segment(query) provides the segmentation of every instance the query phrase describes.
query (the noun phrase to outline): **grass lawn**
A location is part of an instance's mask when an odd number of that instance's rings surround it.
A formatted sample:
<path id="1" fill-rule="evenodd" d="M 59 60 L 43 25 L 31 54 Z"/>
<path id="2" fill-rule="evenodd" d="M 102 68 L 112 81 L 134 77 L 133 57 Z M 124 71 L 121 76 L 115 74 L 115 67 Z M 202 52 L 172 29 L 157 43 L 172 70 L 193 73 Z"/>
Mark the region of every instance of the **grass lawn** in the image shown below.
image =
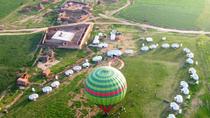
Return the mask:
<path id="1" fill-rule="evenodd" d="M 0 78 L 0 92 L 4 90 L 6 88 L 11 84 L 15 84 L 16 79 L 17 79 L 16 75 L 16 71 L 20 70 L 22 68 L 30 66 L 33 62 L 34 54 L 35 54 L 34 50 L 35 48 L 42 36 L 42 33 L 38 33 L 38 34 L 27 35 L 15 36 L 0 36 Z"/>
<path id="2" fill-rule="evenodd" d="M 125 98 L 120 104 L 113 108 L 112 112 L 119 112 L 119 107 L 123 105 L 126 109 L 126 112 L 121 112 L 120 117 L 124 118 L 131 117 L 155 118 L 164 117 L 169 114 L 167 111 L 169 103 L 163 101 L 165 100 L 171 102 L 176 94 L 180 93 L 178 88 L 180 80 L 189 80 L 189 76 L 187 72 L 188 66 L 184 65 L 185 57 L 181 49 L 173 50 L 175 49 L 156 49 L 158 50 L 151 51 L 147 53 L 141 53 L 135 57 L 122 57 L 125 62 L 125 66 L 122 71 L 127 79 L 128 86 L 128 90 L 127 94 Z M 206 80 L 210 77 L 210 72 L 209 65 L 210 61 L 209 54 L 209 43 L 210 39 L 206 36 L 188 35 L 184 35 L 172 33 L 162 33 L 150 31 L 144 33 L 138 33 L 142 36 L 152 36 L 155 42 L 161 44 L 165 42 L 174 43 L 172 42 L 182 43 L 184 47 L 190 48 L 195 55 L 195 60 L 197 60 L 199 64 L 198 66 L 195 66 L 201 79 L 199 87 L 195 87 L 194 85 L 190 85 L 190 88 L 192 96 L 192 102 L 195 98 L 199 99 L 203 102 L 197 106 L 193 106 L 189 100 L 183 108 L 183 112 L 186 113 L 190 111 L 190 116 L 185 118 L 205 118 L 209 116 L 209 102 L 208 84 L 210 81 Z M 28 117 L 40 117 L 38 118 L 47 117 L 75 117 L 75 111 L 71 109 L 74 107 L 68 107 L 68 100 L 72 99 L 72 96 L 68 94 L 71 92 L 77 92 L 83 87 L 83 83 L 78 86 L 78 82 L 85 77 L 85 75 L 81 75 L 74 80 L 69 84 L 62 84 L 61 88 L 57 89 L 52 93 L 48 95 L 41 96 L 36 102 L 28 102 L 27 97 L 30 92 L 26 93 L 24 97 L 10 109 L 10 112 L 5 116 L 10 118 L 15 117 L 19 118 Z M 81 104 L 85 104 L 92 107 L 93 103 L 84 103 L 81 101 L 79 102 L 75 102 L 76 106 L 81 106 Z M 167 41 L 162 41 L 160 40 L 162 36 L 167 36 Z M 186 117 L 180 114 L 179 118 L 184 118 Z M 139 45 L 145 41 L 139 40 Z M 96 117 L 102 117 L 100 112 Z M 110 117 L 116 118 L 118 116 L 112 115 Z M 202 92 L 198 97 L 196 94 Z M 41 94 L 39 90 L 37 91 Z"/>
<path id="3" fill-rule="evenodd" d="M 11 12 L 15 10 L 26 2 L 28 0 L 0 0 L 0 11 L 1 11 L 0 15 L 0 19 L 4 18 L 6 16 Z"/>
<path id="4" fill-rule="evenodd" d="M 84 50 L 77 50 L 61 49 L 56 49 L 56 57 L 60 62 L 51 68 L 51 69 L 53 73 L 57 73 L 63 70 L 70 65 L 74 64 L 77 60 L 83 58 L 88 55 L 88 52 Z"/>
<path id="5" fill-rule="evenodd" d="M 201 103 L 198 109 L 196 109 L 197 111 L 190 117 L 193 118 L 208 118 L 210 115 L 210 94 L 209 90 L 210 86 L 210 79 L 209 81 L 210 77 L 210 51 L 209 53 L 210 47 L 209 48 L 210 43 L 209 40 L 201 40 L 199 43 L 199 51 L 202 58 L 201 58 L 203 62 L 203 70 L 202 70 L 206 77 L 206 81 L 205 85 L 203 89 L 204 89 L 204 93 L 203 91 L 199 96 L 200 101 Z"/>
<path id="6" fill-rule="evenodd" d="M 124 5 L 125 5 L 127 0 L 119 0 L 118 2 L 114 3 L 112 2 L 103 4 L 97 5 L 94 6 L 93 12 L 96 16 L 98 13 L 105 13 L 110 11 L 113 10 L 117 9 Z M 108 0 L 110 1 L 112 0 Z"/>
<path id="7" fill-rule="evenodd" d="M 72 108 L 68 106 L 68 101 L 72 99 L 70 93 L 74 92 L 75 93 L 79 93 L 80 88 L 84 87 L 82 86 L 75 87 L 80 80 L 85 78 L 85 75 L 83 74 L 81 75 L 76 77 L 73 81 L 69 81 L 70 83 L 63 85 L 58 89 L 47 95 L 44 95 L 39 98 L 36 102 L 32 102 L 28 101 L 28 95 L 32 92 L 29 92 L 26 94 L 24 96 L 13 108 L 13 109 L 10 114 L 7 114 L 6 117 L 11 118 L 28 118 L 26 117 L 35 118 L 47 118 L 45 117 L 52 118 L 73 118 L 75 114 L 75 112 Z M 40 91 L 39 91 L 40 93 L 42 92 Z"/>
<path id="8" fill-rule="evenodd" d="M 119 17 L 138 22 L 142 23 L 146 23 L 158 26 L 170 28 L 185 29 L 206 30 L 210 30 L 210 9 L 209 4 L 210 6 L 210 1 L 208 0 L 183 0 L 179 1 L 165 0 L 135 0 L 133 4 L 127 8 L 123 10 L 118 14 L 115 16 Z"/>

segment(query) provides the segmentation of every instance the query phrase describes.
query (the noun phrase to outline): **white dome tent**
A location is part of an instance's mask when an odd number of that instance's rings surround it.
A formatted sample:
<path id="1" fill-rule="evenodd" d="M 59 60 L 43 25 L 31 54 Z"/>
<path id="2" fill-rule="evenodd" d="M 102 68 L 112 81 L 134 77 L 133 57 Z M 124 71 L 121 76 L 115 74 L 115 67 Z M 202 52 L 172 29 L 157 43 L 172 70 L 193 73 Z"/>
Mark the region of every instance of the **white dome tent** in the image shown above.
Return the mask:
<path id="1" fill-rule="evenodd" d="M 189 58 L 187 60 L 186 58 L 186 63 L 191 64 L 191 66 L 194 62 L 193 59 Z"/>
<path id="2" fill-rule="evenodd" d="M 194 80 L 197 81 L 199 80 L 199 76 L 195 73 L 189 76 Z"/>
<path id="3" fill-rule="evenodd" d="M 122 51 L 121 51 L 117 49 L 113 50 L 111 50 L 107 52 L 107 56 L 110 57 L 118 56 L 118 57 L 122 55 Z"/>
<path id="4" fill-rule="evenodd" d="M 192 74 L 196 73 L 196 69 L 192 67 L 190 67 L 188 71 L 191 75 Z"/>
<path id="5" fill-rule="evenodd" d="M 32 101 L 36 101 L 39 96 L 38 94 L 34 93 L 30 95 L 29 95 L 28 99 Z"/>
<path id="6" fill-rule="evenodd" d="M 180 106 L 175 102 L 171 102 L 170 104 L 170 108 L 175 111 L 179 111 L 180 110 Z"/>
<path id="7" fill-rule="evenodd" d="M 189 86 L 187 82 L 185 81 L 181 81 L 180 84 L 181 88 L 188 88 Z"/>
<path id="8" fill-rule="evenodd" d="M 156 49 L 158 46 L 158 44 L 153 44 L 148 47 L 151 49 Z"/>
<path id="9" fill-rule="evenodd" d="M 191 52 L 189 48 L 184 48 L 183 50 L 186 54 Z"/>
<path id="10" fill-rule="evenodd" d="M 90 64 L 87 60 L 86 62 L 82 64 L 83 69 L 84 68 L 86 68 L 90 67 Z"/>
<path id="11" fill-rule="evenodd" d="M 71 69 L 68 70 L 64 72 L 66 73 L 63 73 L 67 76 L 70 76 L 74 74 L 74 71 Z"/>
<path id="12" fill-rule="evenodd" d="M 73 70 L 77 72 L 81 71 L 82 67 L 78 65 L 79 66 L 75 66 L 74 65 Z"/>
<path id="13" fill-rule="evenodd" d="M 181 94 L 182 93 L 185 95 L 189 95 L 190 92 L 188 88 L 182 88 L 181 90 Z"/>
<path id="14" fill-rule="evenodd" d="M 141 46 L 141 51 L 145 51 L 145 52 L 149 50 L 149 47 L 147 46 L 143 46 L 142 48 Z"/>
<path id="15" fill-rule="evenodd" d="M 56 88 L 58 88 L 60 86 L 60 82 L 59 81 L 55 81 L 51 83 L 51 87 Z"/>
<path id="16" fill-rule="evenodd" d="M 101 56 L 96 56 L 92 58 L 93 63 L 94 62 L 98 62 L 102 61 L 103 57 Z"/>
<path id="17" fill-rule="evenodd" d="M 189 54 L 188 52 L 186 56 L 189 58 L 194 58 L 194 53 L 190 52 Z"/>
<path id="18" fill-rule="evenodd" d="M 169 114 L 167 118 L 175 118 L 177 117 L 173 114 Z"/>
<path id="19" fill-rule="evenodd" d="M 52 92 L 52 87 L 48 86 L 47 86 L 43 88 L 42 89 L 43 92 L 48 94 L 48 93 Z"/>
<path id="20" fill-rule="evenodd" d="M 180 47 L 181 46 L 177 43 L 174 43 L 170 46 L 175 49 L 176 49 Z"/>
<path id="21" fill-rule="evenodd" d="M 171 47 L 170 46 L 168 43 L 164 43 L 164 45 L 163 43 L 161 47 L 166 49 Z"/>
<path id="22" fill-rule="evenodd" d="M 146 40 L 148 42 L 153 42 L 153 38 L 151 37 L 147 37 Z"/>
<path id="23" fill-rule="evenodd" d="M 182 95 L 176 95 L 174 98 L 175 101 L 180 104 L 181 103 L 183 103 L 183 99 Z"/>

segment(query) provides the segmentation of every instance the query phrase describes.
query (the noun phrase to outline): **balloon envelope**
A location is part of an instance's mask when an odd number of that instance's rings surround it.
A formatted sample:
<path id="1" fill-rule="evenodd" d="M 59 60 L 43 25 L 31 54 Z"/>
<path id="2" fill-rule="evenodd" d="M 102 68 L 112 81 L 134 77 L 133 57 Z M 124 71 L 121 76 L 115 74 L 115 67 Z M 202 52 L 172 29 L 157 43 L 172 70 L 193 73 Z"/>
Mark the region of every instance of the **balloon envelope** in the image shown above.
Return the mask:
<path id="1" fill-rule="evenodd" d="M 127 85 L 126 80 L 122 73 L 118 70 L 112 67 L 104 66 L 103 67 L 99 67 L 93 70 L 89 75 L 85 81 L 85 92 L 89 100 L 100 106 L 100 108 L 103 108 L 105 106 L 109 107 L 110 106 L 119 103 L 125 96 L 127 89 Z"/>

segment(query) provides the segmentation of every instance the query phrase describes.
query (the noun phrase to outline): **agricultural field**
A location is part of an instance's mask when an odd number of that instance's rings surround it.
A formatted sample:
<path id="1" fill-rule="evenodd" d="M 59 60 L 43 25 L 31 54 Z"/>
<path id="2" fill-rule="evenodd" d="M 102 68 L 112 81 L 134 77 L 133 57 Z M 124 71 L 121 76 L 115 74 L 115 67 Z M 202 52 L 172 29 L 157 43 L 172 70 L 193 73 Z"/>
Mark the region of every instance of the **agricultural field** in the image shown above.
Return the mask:
<path id="1" fill-rule="evenodd" d="M 150 117 L 155 118 L 164 117 L 168 114 L 167 110 L 169 106 L 168 102 L 172 101 L 174 96 L 180 92 L 178 88 L 180 80 L 189 80 L 187 72 L 188 66 L 184 64 L 185 58 L 184 54 L 181 49 L 173 50 L 175 49 L 159 49 L 146 53 L 139 52 L 134 58 L 132 57 L 123 56 L 122 58 L 125 62 L 125 66 L 122 71 L 127 79 L 128 87 L 128 91 L 124 100 L 118 105 L 114 107 L 110 114 L 110 117 L 117 118 L 116 114 L 120 113 L 120 117 L 124 118 L 131 117 Z M 209 65 L 210 61 L 208 55 L 207 57 L 210 38 L 203 35 L 184 35 L 172 33 L 162 33 L 154 31 L 149 31 L 144 33 L 136 29 L 126 28 L 117 26 L 120 31 L 137 33 L 141 36 L 152 36 L 156 42 L 161 44 L 162 42 L 175 43 L 173 42 L 182 43 L 184 47 L 190 48 L 195 54 L 195 59 L 200 63 L 196 68 L 198 71 L 201 81 L 199 86 L 204 86 L 203 88 L 192 85 L 190 86 L 191 90 L 192 99 L 187 101 L 183 108 L 183 112 L 187 115 L 179 115 L 180 118 L 203 118 L 209 116 L 209 108 L 208 103 L 209 99 L 208 87 L 209 87 L 207 79 L 210 77 L 210 72 Z M 69 107 L 69 101 L 82 92 L 80 90 L 84 88 L 83 82 L 86 77 L 86 73 L 81 75 L 68 83 L 64 84 L 57 90 L 50 94 L 41 96 L 36 102 L 30 102 L 26 99 L 30 93 L 29 91 L 12 107 L 6 117 L 10 118 L 15 117 L 19 118 L 26 117 L 36 118 L 49 117 L 74 117 L 77 113 L 74 108 L 79 108 L 84 105 L 84 106 L 92 108 L 91 111 L 96 107 L 93 103 L 81 100 L 73 102 L 73 107 Z M 87 115 L 88 111 L 83 109 L 81 117 Z M 138 40 L 137 46 L 140 47 L 142 43 L 146 43 L 142 40 Z M 120 112 L 120 107 L 123 106 L 126 108 L 126 112 Z M 162 36 L 166 36 L 168 40 L 164 41 L 160 40 Z M 98 111 L 96 117 L 102 117 L 102 112 Z M 200 104 L 190 104 L 193 101 Z M 41 90 L 37 89 L 37 92 L 41 94 Z M 198 98 L 200 98 L 202 102 L 198 102 Z"/>
<path id="2" fill-rule="evenodd" d="M 24 67 L 30 67 L 33 62 L 34 58 L 35 52 L 36 47 L 42 36 L 42 33 L 38 33 L 38 34 L 25 35 L 15 36 L 0 36 L 0 73 L 1 71 L 0 78 L 0 92 L 1 92 L 5 89 L 11 84 L 14 85 L 17 78 L 16 73 L 19 69 L 20 70 L 24 69 Z"/>
<path id="3" fill-rule="evenodd" d="M 122 11 L 115 16 L 136 22 L 149 24 L 162 27 L 173 28 L 178 29 L 199 30 L 210 30 L 210 6 L 209 8 L 210 3 L 209 0 L 183 0 L 179 1 L 165 0 L 134 0 L 132 4 L 127 8 L 122 10 Z"/>
<path id="4" fill-rule="evenodd" d="M 117 2 L 112 2 L 112 0 L 106 0 L 106 2 L 102 3 L 99 5 L 95 5 L 93 11 L 94 15 L 97 15 L 99 13 L 103 13 L 107 14 L 107 13 L 111 12 L 111 11 L 121 7 L 125 4 L 126 4 L 126 0 L 121 0 Z"/>
<path id="5" fill-rule="evenodd" d="M 27 0 L 8 0 L 10 1 L 6 0 L 1 0 L 0 3 L 0 11 L 1 11 L 0 15 L 0 19 L 4 18 L 6 16 L 10 13 L 14 11 L 19 7 L 23 5 Z"/>

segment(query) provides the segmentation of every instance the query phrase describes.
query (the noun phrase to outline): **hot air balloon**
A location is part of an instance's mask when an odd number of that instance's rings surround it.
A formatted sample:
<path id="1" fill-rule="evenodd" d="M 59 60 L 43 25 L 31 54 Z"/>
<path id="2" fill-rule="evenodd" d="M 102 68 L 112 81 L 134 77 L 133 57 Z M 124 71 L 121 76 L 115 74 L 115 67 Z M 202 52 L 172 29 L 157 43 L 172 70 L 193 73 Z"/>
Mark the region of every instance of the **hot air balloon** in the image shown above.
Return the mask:
<path id="1" fill-rule="evenodd" d="M 105 114 L 109 114 L 108 113 L 114 105 L 120 102 L 125 97 L 127 89 L 127 83 L 125 78 L 122 73 L 118 70 L 112 67 L 107 66 L 103 66 L 95 69 L 90 73 L 85 81 L 85 93 L 88 99 L 94 103 L 99 106 L 100 109 L 104 111 Z"/>

